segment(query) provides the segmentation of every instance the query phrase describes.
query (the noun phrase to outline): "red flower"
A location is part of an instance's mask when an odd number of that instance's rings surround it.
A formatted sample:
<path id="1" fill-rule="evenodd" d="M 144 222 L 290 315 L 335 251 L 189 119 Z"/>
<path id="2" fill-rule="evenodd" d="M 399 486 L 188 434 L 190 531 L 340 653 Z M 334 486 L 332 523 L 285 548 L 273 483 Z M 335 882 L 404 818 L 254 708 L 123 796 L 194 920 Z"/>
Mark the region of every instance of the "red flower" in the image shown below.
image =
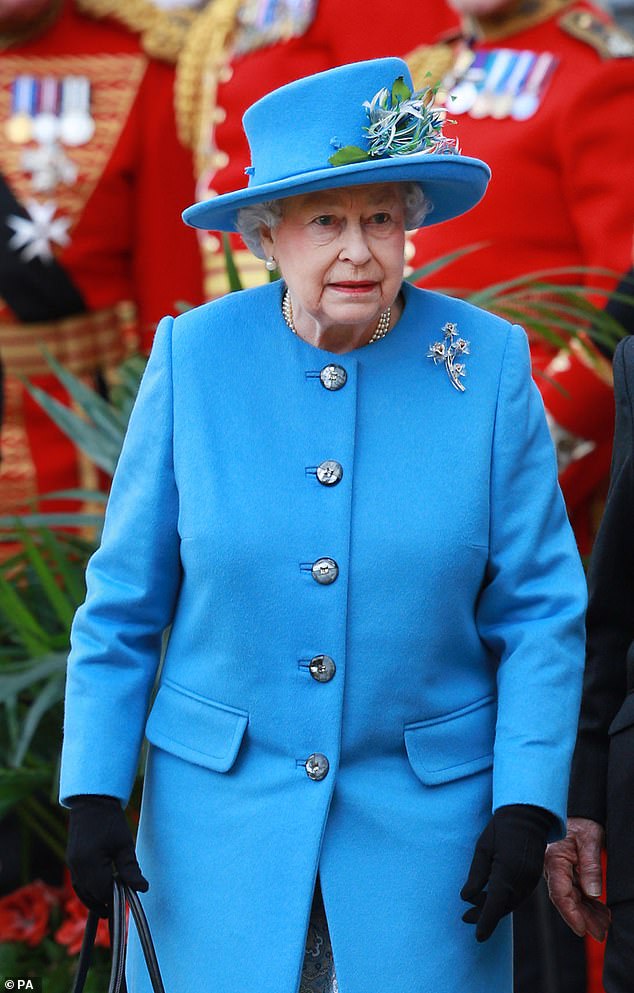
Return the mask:
<path id="1" fill-rule="evenodd" d="M 23 942 L 32 947 L 37 946 L 47 934 L 51 908 L 58 903 L 58 891 L 39 880 L 20 888 L 0 899 L 0 941 L 9 942 Z"/>
<path id="2" fill-rule="evenodd" d="M 72 890 L 65 895 L 63 907 L 65 919 L 55 933 L 55 940 L 61 945 L 65 945 L 70 956 L 78 953 L 81 947 L 84 932 L 88 915 L 88 911 Z M 109 948 L 109 933 L 106 919 L 100 919 L 96 934 L 95 945 Z"/>

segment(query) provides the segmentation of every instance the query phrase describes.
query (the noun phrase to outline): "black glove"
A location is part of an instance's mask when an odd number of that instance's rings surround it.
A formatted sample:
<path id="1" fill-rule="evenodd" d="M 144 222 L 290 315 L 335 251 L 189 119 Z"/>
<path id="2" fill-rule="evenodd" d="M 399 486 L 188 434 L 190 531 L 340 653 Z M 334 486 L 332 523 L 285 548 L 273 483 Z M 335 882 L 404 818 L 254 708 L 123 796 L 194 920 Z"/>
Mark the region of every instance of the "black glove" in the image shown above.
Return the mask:
<path id="1" fill-rule="evenodd" d="M 124 812 L 118 799 L 109 796 L 93 795 L 80 795 L 69 799 L 70 810 L 67 861 L 70 871 L 72 884 L 79 898 L 88 908 L 97 912 L 100 917 L 107 917 L 112 901 L 113 880 L 115 869 L 120 879 L 136 891 L 147 892 L 148 884 L 142 874 L 136 858 L 134 842 Z"/>
<path id="2" fill-rule="evenodd" d="M 476 939 L 481 942 L 489 938 L 502 917 L 516 909 L 534 890 L 541 876 L 548 836 L 556 821 L 555 816 L 541 807 L 521 804 L 513 804 L 498 808 L 477 841 L 467 880 L 461 891 L 461 898 L 475 905 L 464 913 L 462 920 L 470 924 L 476 924 Z"/>

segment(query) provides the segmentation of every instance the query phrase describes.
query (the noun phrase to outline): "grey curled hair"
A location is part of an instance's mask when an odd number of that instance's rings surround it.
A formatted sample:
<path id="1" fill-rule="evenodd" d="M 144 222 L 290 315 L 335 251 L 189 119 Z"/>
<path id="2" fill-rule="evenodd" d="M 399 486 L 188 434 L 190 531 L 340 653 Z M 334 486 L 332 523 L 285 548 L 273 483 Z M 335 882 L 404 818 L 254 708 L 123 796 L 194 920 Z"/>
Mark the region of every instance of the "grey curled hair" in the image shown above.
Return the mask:
<path id="1" fill-rule="evenodd" d="M 257 258 L 265 259 L 266 255 L 261 244 L 261 228 L 274 229 L 282 220 L 284 198 L 246 206 L 238 210 L 236 227 L 246 245 Z M 402 191 L 405 214 L 405 230 L 412 230 L 419 227 L 426 215 L 433 209 L 433 205 L 425 195 L 421 186 L 414 182 L 398 183 Z"/>

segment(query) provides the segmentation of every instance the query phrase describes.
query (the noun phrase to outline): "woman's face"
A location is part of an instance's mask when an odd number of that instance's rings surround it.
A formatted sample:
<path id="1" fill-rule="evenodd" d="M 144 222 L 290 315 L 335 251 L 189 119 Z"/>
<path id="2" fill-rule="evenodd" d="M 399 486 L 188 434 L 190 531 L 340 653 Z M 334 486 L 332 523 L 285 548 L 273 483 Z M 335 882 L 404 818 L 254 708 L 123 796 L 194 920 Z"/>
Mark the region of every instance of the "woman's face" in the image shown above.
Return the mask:
<path id="1" fill-rule="evenodd" d="M 321 330 L 336 328 L 356 332 L 375 326 L 382 312 L 394 303 L 402 283 L 404 263 L 404 207 L 400 185 L 392 183 L 344 188 L 305 194 L 284 200 L 282 219 L 274 229 L 263 231 L 262 243 L 267 255 L 273 255 L 290 291 L 295 324 L 298 329 L 315 326 Z"/>

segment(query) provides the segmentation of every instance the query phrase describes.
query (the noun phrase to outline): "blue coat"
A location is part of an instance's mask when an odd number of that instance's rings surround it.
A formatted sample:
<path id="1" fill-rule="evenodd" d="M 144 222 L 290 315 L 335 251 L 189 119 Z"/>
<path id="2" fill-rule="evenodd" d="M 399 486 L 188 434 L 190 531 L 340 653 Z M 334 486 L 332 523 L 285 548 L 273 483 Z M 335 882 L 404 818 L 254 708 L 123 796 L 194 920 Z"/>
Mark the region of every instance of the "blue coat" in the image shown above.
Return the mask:
<path id="1" fill-rule="evenodd" d="M 151 885 L 145 901 L 169 993 L 208 988 L 216 993 L 297 993 L 313 886 L 319 869 L 341 993 L 511 993 L 510 921 L 504 920 L 489 943 L 477 945 L 459 896 L 477 837 L 495 807 L 511 803 L 541 804 L 563 822 L 583 663 L 584 579 L 556 480 L 556 466 L 538 392 L 532 382 L 525 333 L 465 303 L 404 285 L 405 309 L 397 326 L 378 343 L 338 356 L 294 337 L 282 320 L 280 283 L 230 296 L 160 325 L 112 488 L 101 548 L 89 563 L 87 599 L 73 625 L 61 794 L 100 793 L 129 798 L 144 734 L 150 743 L 138 844 L 139 861 Z M 463 394 L 426 354 L 449 320 L 471 344 Z M 346 369 L 347 381 L 339 390 L 324 389 L 319 372 L 332 362 Z M 134 940 L 128 966 L 132 993 L 148 991 Z M 328 458 L 339 462 L 344 474 L 337 485 L 322 485 L 315 469 Z M 322 557 L 334 560 L 339 573 L 331 584 L 316 581 L 311 566 Z M 335 674 L 325 682 L 311 676 L 310 661 L 320 654 L 333 659 Z M 323 779 L 308 777 L 306 761 L 318 752 L 330 763 Z M 157 695 L 150 704 L 165 627 L 172 625 Z"/>

